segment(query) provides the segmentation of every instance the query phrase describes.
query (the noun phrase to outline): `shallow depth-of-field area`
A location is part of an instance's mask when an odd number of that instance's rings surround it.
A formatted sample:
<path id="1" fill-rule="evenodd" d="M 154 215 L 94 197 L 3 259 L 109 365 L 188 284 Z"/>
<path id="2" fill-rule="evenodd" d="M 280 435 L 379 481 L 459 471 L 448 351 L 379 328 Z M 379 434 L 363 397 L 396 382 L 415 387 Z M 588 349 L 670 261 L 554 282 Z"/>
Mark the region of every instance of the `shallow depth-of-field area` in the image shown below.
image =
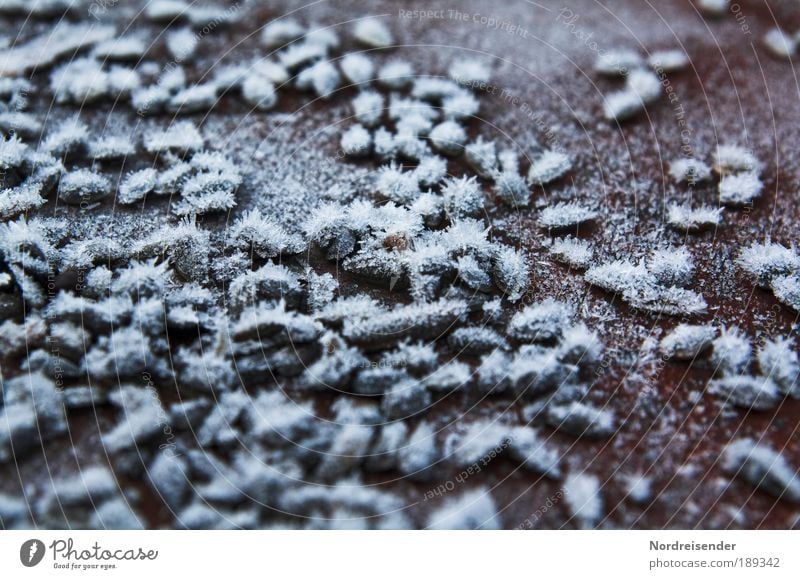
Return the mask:
<path id="1" fill-rule="evenodd" d="M 0 528 L 380 528 L 626 528 L 794 528 L 800 525 L 800 361 L 796 332 L 800 298 L 800 87 L 794 62 L 800 55 L 800 11 L 792 0 L 557 1 L 457 2 L 324 1 L 308 4 L 268 0 L 0 0 Z"/>

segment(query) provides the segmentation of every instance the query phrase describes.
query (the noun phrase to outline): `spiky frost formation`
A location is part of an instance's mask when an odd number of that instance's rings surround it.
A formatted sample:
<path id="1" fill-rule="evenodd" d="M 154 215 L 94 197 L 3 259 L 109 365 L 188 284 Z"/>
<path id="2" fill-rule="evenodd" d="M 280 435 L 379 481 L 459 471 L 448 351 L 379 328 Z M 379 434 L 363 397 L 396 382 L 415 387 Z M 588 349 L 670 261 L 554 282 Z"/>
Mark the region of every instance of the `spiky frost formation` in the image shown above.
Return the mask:
<path id="1" fill-rule="evenodd" d="M 353 101 L 354 115 L 359 122 L 368 127 L 374 127 L 378 125 L 384 112 L 384 98 L 380 93 L 373 91 L 362 91 Z"/>
<path id="2" fill-rule="evenodd" d="M 750 274 L 755 282 L 762 287 L 768 287 L 774 278 L 794 274 L 800 269 L 800 258 L 794 250 L 773 242 L 768 241 L 762 244 L 756 242 L 741 252 L 737 261 L 742 268 Z"/>
<path id="3" fill-rule="evenodd" d="M 669 171 L 672 178 L 677 182 L 692 185 L 710 180 L 712 173 L 711 168 L 705 163 L 693 158 L 682 158 L 671 161 Z"/>
<path id="4" fill-rule="evenodd" d="M 709 349 L 717 335 L 717 329 L 710 326 L 703 326 L 680 324 L 661 340 L 660 349 L 663 355 L 667 358 L 679 360 L 693 360 L 704 353 Z"/>
<path id="5" fill-rule="evenodd" d="M 525 207 L 529 205 L 531 193 L 525 180 L 515 171 L 504 171 L 494 174 L 495 182 L 495 191 L 499 198 L 506 204 L 512 207 Z"/>
<path id="6" fill-rule="evenodd" d="M 463 127 L 455 121 L 449 120 L 434 126 L 430 133 L 429 138 L 433 147 L 439 152 L 448 156 L 457 156 L 463 151 L 463 147 L 467 139 L 466 133 Z"/>
<path id="7" fill-rule="evenodd" d="M 713 348 L 711 358 L 715 369 L 723 373 L 730 374 L 738 374 L 746 370 L 751 361 L 752 355 L 752 347 L 750 341 L 742 334 L 738 328 L 722 328 L 719 336 L 714 339 L 712 343 Z"/>
<path id="8" fill-rule="evenodd" d="M 572 162 L 569 156 L 562 152 L 549 150 L 544 153 L 531 164 L 528 173 L 528 182 L 532 185 L 546 185 L 564 176 L 572 167 Z"/>
<path id="9" fill-rule="evenodd" d="M 497 171 L 497 160 L 496 147 L 494 141 L 484 141 L 480 136 L 476 141 L 468 144 L 465 148 L 465 161 L 477 172 L 480 177 L 487 179 L 492 178 Z"/>
<path id="10" fill-rule="evenodd" d="M 692 209 L 689 205 L 683 205 L 671 204 L 668 208 L 667 223 L 670 227 L 676 230 L 689 233 L 694 233 L 719 226 L 722 220 L 722 208 L 701 207 Z"/>
<path id="11" fill-rule="evenodd" d="M 735 174 L 727 174 L 722 177 L 719 183 L 719 193 L 720 203 L 733 206 L 739 206 L 751 204 L 761 195 L 763 188 L 763 183 L 756 173 L 746 172 Z"/>
<path id="12" fill-rule="evenodd" d="M 341 146 L 344 153 L 349 156 L 358 157 L 369 155 L 372 147 L 372 135 L 362 126 L 357 124 L 352 126 L 342 135 Z"/>
<path id="13" fill-rule="evenodd" d="M 795 466 L 790 465 L 785 455 L 776 451 L 764 444 L 748 438 L 744 438 L 735 441 L 727 446 L 724 453 L 723 468 L 734 476 L 740 476 L 751 484 L 776 497 L 800 504 L 800 477 Z"/>
<path id="14" fill-rule="evenodd" d="M 719 174 L 723 175 L 742 172 L 758 174 L 762 168 L 761 164 L 752 152 L 743 147 L 735 145 L 720 145 L 717 149 L 714 159 L 714 168 Z"/>
<path id="15" fill-rule="evenodd" d="M 673 316 L 703 314 L 707 309 L 707 305 L 702 296 L 691 290 L 664 284 L 644 263 L 634 263 L 624 260 L 617 260 L 591 267 L 586 271 L 584 278 L 587 282 L 610 292 L 619 293 L 628 304 L 639 310 Z M 651 265 L 655 264 L 657 269 L 661 269 L 661 280 L 674 279 L 686 271 L 684 266 L 676 270 L 671 259 L 665 261 L 658 259 L 659 253 L 654 253 L 651 257 Z"/>
<path id="16" fill-rule="evenodd" d="M 794 340 L 779 337 L 765 342 L 758 351 L 758 362 L 761 373 L 774 381 L 782 393 L 796 398 L 800 398 L 800 359 L 796 350 Z"/>
<path id="17" fill-rule="evenodd" d="M 375 67 L 371 59 L 365 55 L 359 54 L 348 54 L 341 59 L 340 63 L 340 67 L 345 78 L 351 83 L 355 85 L 359 85 L 369 82 L 374 77 Z"/>
<path id="18" fill-rule="evenodd" d="M 180 153 L 184 153 L 199 150 L 203 147 L 205 141 L 195 125 L 190 121 L 177 121 L 172 124 L 166 129 L 162 131 L 154 130 L 145 134 L 144 139 L 144 146 L 147 151 L 153 153 L 162 153 L 170 151 Z"/>
<path id="19" fill-rule="evenodd" d="M 589 221 L 593 221 L 597 216 L 596 212 L 588 208 L 582 206 L 574 202 L 562 202 L 552 206 L 547 207 L 540 212 L 539 220 L 539 224 L 543 227 L 550 229 L 559 230 L 576 227 L 581 224 Z"/>

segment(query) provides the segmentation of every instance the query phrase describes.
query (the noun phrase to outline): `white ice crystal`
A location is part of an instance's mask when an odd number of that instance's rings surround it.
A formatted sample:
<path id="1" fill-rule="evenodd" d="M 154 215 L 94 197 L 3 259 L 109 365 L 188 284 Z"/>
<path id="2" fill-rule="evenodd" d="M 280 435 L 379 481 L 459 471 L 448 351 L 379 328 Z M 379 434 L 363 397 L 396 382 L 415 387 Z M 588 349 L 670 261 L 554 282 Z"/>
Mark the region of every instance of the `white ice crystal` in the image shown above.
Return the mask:
<path id="1" fill-rule="evenodd" d="M 241 88 L 243 98 L 250 104 L 260 110 L 268 110 L 274 107 L 277 102 L 277 94 L 273 83 L 268 79 L 260 75 L 250 75 L 245 78 Z"/>
<path id="2" fill-rule="evenodd" d="M 480 106 L 479 100 L 473 95 L 467 92 L 456 93 L 443 99 L 442 104 L 442 109 L 443 113 L 446 118 L 461 119 L 472 117 L 478 113 Z"/>
<path id="3" fill-rule="evenodd" d="M 607 75 L 625 75 L 632 70 L 638 69 L 644 66 L 644 62 L 641 56 L 637 52 L 627 49 L 618 49 L 603 52 L 597 58 L 594 68 L 599 73 Z"/>
<path id="4" fill-rule="evenodd" d="M 776 383 L 781 392 L 796 398 L 800 397 L 800 361 L 793 339 L 778 338 L 765 341 L 758 352 L 759 367 L 763 375 L 767 376 Z"/>
<path id="5" fill-rule="evenodd" d="M 166 33 L 165 41 L 167 49 L 176 62 L 181 62 L 194 56 L 198 46 L 198 37 L 192 29 L 187 27 L 177 28 Z"/>
<path id="6" fill-rule="evenodd" d="M 789 276 L 780 276 L 773 278 L 770 282 L 770 286 L 775 296 L 780 302 L 797 311 L 800 311 L 800 279 L 795 275 Z"/>
<path id="7" fill-rule="evenodd" d="M 62 156 L 68 153 L 78 150 L 87 144 L 88 132 L 88 127 L 76 117 L 65 120 L 58 124 L 55 129 L 47 133 L 42 145 L 42 148 L 53 155 Z"/>
<path id="8" fill-rule="evenodd" d="M 135 172 L 129 173 L 120 184 L 117 197 L 117 201 L 123 205 L 135 203 L 144 199 L 146 195 L 154 191 L 157 183 L 157 171 L 152 168 L 146 168 Z"/>
<path id="9" fill-rule="evenodd" d="M 366 56 L 362 54 L 347 54 L 340 60 L 340 67 L 345 78 L 354 85 L 360 85 L 369 82 L 374 76 L 375 68 L 373 62 Z"/>
<path id="10" fill-rule="evenodd" d="M 455 529 L 464 530 L 479 529 L 488 530 L 500 528 L 499 515 L 494 501 L 488 489 L 480 488 L 466 493 L 456 499 L 451 499 L 442 507 L 430 515 L 427 526 L 430 529 Z"/>
<path id="11" fill-rule="evenodd" d="M 136 149 L 135 144 L 130 137 L 119 135 L 106 135 L 98 138 L 91 141 L 89 147 L 89 155 L 94 159 L 102 161 L 105 160 L 120 160 L 135 154 Z"/>
<path id="12" fill-rule="evenodd" d="M 674 229 L 685 232 L 697 232 L 705 229 L 717 227 L 720 223 L 722 218 L 722 208 L 701 207 L 693 209 L 688 205 L 671 204 L 668 208 L 667 224 Z"/>
<path id="13" fill-rule="evenodd" d="M 497 250 L 493 260 L 493 267 L 494 281 L 505 294 L 506 298 L 512 301 L 519 300 L 523 292 L 528 286 L 530 282 L 530 272 L 527 260 L 523 253 L 511 247 L 503 246 Z"/>
<path id="14" fill-rule="evenodd" d="M 68 55 L 73 54 L 80 49 L 111 39 L 115 34 L 115 28 L 110 25 L 100 25 L 96 23 L 74 23 L 62 18 L 57 24 L 39 35 L 0 52 L 0 76 L 18 76 L 34 68 L 44 69 Z"/>
<path id="15" fill-rule="evenodd" d="M 467 58 L 454 61 L 450 66 L 448 70 L 449 77 L 457 83 L 476 87 L 482 84 L 488 83 L 491 79 L 491 68 L 488 64 L 472 58 Z"/>
<path id="16" fill-rule="evenodd" d="M 359 122 L 368 127 L 374 127 L 379 123 L 384 111 L 384 98 L 380 93 L 373 91 L 362 91 L 353 101 L 354 115 Z"/>
<path id="17" fill-rule="evenodd" d="M 545 152 L 531 164 L 528 173 L 528 182 L 532 185 L 545 185 L 560 178 L 568 172 L 572 167 L 572 161 L 568 155 L 559 151 L 549 150 Z"/>
<path id="18" fill-rule="evenodd" d="M 564 482 L 564 489 L 565 499 L 571 515 L 582 528 L 594 528 L 603 518 L 604 510 L 600 484 L 597 477 L 583 473 L 571 473 Z"/>
<path id="19" fill-rule="evenodd" d="M 741 267 L 751 275 L 756 283 L 763 287 L 768 287 L 773 278 L 796 273 L 800 267 L 800 259 L 795 250 L 767 240 L 764 244 L 754 243 L 742 250 L 737 261 Z"/>
<path id="20" fill-rule="evenodd" d="M 244 213 L 228 228 L 226 244 L 230 247 L 238 248 L 247 252 L 251 251 L 263 258 L 274 258 L 284 253 L 291 254 L 298 253 L 304 249 L 304 243 L 299 236 L 288 233 L 281 224 L 256 209 Z"/>
<path id="21" fill-rule="evenodd" d="M 714 167 L 717 172 L 723 175 L 730 173 L 743 172 L 747 172 L 757 174 L 761 169 L 761 164 L 751 151 L 736 145 L 719 145 L 715 154 L 715 163 Z"/>
<path id="22" fill-rule="evenodd" d="M 698 0 L 698 5 L 703 12 L 711 16 L 720 16 L 725 14 L 728 11 L 730 0 Z"/>
<path id="23" fill-rule="evenodd" d="M 418 164 L 413 173 L 421 185 L 428 186 L 433 186 L 444 180 L 447 174 L 447 161 L 441 157 L 435 155 L 431 155 L 421 159 Z"/>
<path id="24" fill-rule="evenodd" d="M 552 299 L 548 299 L 540 303 L 528 306 L 513 316 L 507 330 L 509 335 L 517 340 L 525 342 L 534 341 L 549 341 L 560 337 L 565 329 L 570 327 L 573 314 L 572 310 L 565 304 Z"/>
<path id="25" fill-rule="evenodd" d="M 708 390 L 728 404 L 751 410 L 767 410 L 775 407 L 780 402 L 780 392 L 774 381 L 769 378 L 762 376 L 738 375 L 724 375 L 709 382 Z"/>
<path id="26" fill-rule="evenodd" d="M 719 183 L 719 193 L 720 203 L 733 206 L 746 205 L 751 203 L 760 196 L 763 189 L 763 183 L 756 173 L 749 172 L 744 172 L 736 174 L 727 174 L 722 177 Z"/>
<path id="27" fill-rule="evenodd" d="M 196 112 L 208 112 L 217 104 L 218 98 L 218 85 L 211 83 L 193 85 L 181 90 L 172 96 L 166 104 L 166 108 L 169 112 L 181 114 L 188 114 Z"/>
<path id="28" fill-rule="evenodd" d="M 658 76 L 651 72 L 646 70 L 633 70 L 626 76 L 626 90 L 635 94 L 646 104 L 651 103 L 658 99 L 662 91 L 661 81 Z"/>
<path id="29" fill-rule="evenodd" d="M 726 447 L 724 454 L 723 468 L 733 474 L 742 477 L 751 484 L 773 495 L 795 503 L 800 503 L 800 477 L 796 467 L 789 464 L 785 455 L 777 452 L 765 444 L 748 438 L 737 440 Z"/>
<path id="30" fill-rule="evenodd" d="M 587 268 L 591 264 L 592 256 L 591 244 L 588 241 L 576 238 L 569 237 L 556 239 L 551 246 L 548 251 L 553 258 L 558 261 L 577 268 Z"/>
<path id="31" fill-rule="evenodd" d="M 623 90 L 610 93 L 606 96 L 604 104 L 604 111 L 605 117 L 609 120 L 623 121 L 631 118 L 644 110 L 645 105 L 639 95 L 632 91 L 628 90 Z"/>
<path id="32" fill-rule="evenodd" d="M 666 286 L 685 286 L 692 281 L 694 267 L 692 261 L 691 254 L 685 246 L 673 247 L 661 250 L 654 250 L 648 258 L 647 263 L 647 268 L 650 274 L 655 278 L 657 282 Z"/>
<path id="33" fill-rule="evenodd" d="M 696 159 L 686 157 L 670 161 L 670 174 L 676 182 L 684 182 L 693 185 L 701 182 L 708 181 L 711 177 L 711 168 L 705 163 Z"/>
<path id="34" fill-rule="evenodd" d="M 647 59 L 648 65 L 657 72 L 671 72 L 681 70 L 687 67 L 690 62 L 686 53 L 679 49 L 655 51 Z"/>
<path id="35" fill-rule="evenodd" d="M 323 60 L 301 71 L 296 78 L 296 86 L 302 90 L 313 90 L 319 98 L 326 98 L 330 97 L 332 93 L 338 89 L 341 83 L 341 75 L 332 62 Z"/>
<path id="36" fill-rule="evenodd" d="M 713 348 L 711 358 L 715 368 L 724 373 L 731 374 L 736 374 L 740 373 L 746 369 L 750 363 L 752 352 L 752 347 L 747 337 L 743 335 L 739 329 L 735 327 L 722 329 L 719 336 L 714 339 L 712 343 Z"/>
<path id="37" fill-rule="evenodd" d="M 328 54 L 328 49 L 325 45 L 320 43 L 301 42 L 299 43 L 293 43 L 286 49 L 280 52 L 278 56 L 280 63 L 290 71 L 294 71 L 316 61 L 326 57 Z"/>
<path id="38" fill-rule="evenodd" d="M 376 48 L 383 48 L 392 44 L 393 40 L 392 34 L 388 27 L 384 23 L 377 19 L 373 18 L 363 19 L 358 21 L 353 28 L 353 37 L 359 42 L 369 47 Z"/>
<path id="39" fill-rule="evenodd" d="M 484 204 L 484 197 L 480 187 L 475 177 L 469 178 L 465 176 L 460 179 L 451 178 L 446 181 L 442 188 L 442 195 L 444 198 L 444 207 L 448 215 L 457 219 L 465 217 L 477 216 L 483 210 Z"/>
<path id="40" fill-rule="evenodd" d="M 411 84 L 414 78 L 414 72 L 410 63 L 400 60 L 394 60 L 388 62 L 381 67 L 378 72 L 378 82 L 389 89 L 396 90 L 402 89 Z"/>
<path id="41" fill-rule="evenodd" d="M 149 132 L 144 135 L 144 146 L 147 151 L 153 153 L 163 153 L 168 151 L 181 152 L 187 152 L 201 149 L 204 144 L 204 140 L 197 128 L 191 121 L 177 121 L 168 126 L 166 130 L 159 130 L 155 129 Z"/>
<path id="42" fill-rule="evenodd" d="M 794 37 L 777 28 L 772 28 L 764 37 L 764 44 L 771 53 L 776 57 L 788 59 L 793 55 L 796 48 L 796 41 Z"/>
<path id="43" fill-rule="evenodd" d="M 61 177 L 58 188 L 58 195 L 60 200 L 68 204 L 73 204 L 90 203 L 98 201 L 111 194 L 112 190 L 112 186 L 110 180 L 100 174 L 88 169 L 80 169 L 67 173 Z"/>
<path id="44" fill-rule="evenodd" d="M 680 324 L 661 340 L 660 349 L 664 357 L 679 360 L 693 360 L 708 350 L 717 335 L 717 329 L 711 326 Z"/>
<path id="45" fill-rule="evenodd" d="M 41 184 L 35 183 L 30 184 L 24 184 L 8 189 L 0 190 L 0 215 L 5 219 L 12 217 L 29 210 L 37 208 L 44 204 L 47 201 L 41 196 L 42 188 Z"/>
<path id="46" fill-rule="evenodd" d="M 92 56 L 101 61 L 138 61 L 144 54 L 147 50 L 147 45 L 142 38 L 135 36 L 126 36 L 112 39 L 97 44 L 91 52 Z"/>
<path id="47" fill-rule="evenodd" d="M 526 182 L 516 171 L 505 171 L 494 173 L 495 187 L 495 191 L 500 199 L 509 206 L 516 207 L 525 207 L 529 205 L 530 201 L 530 191 Z"/>
<path id="48" fill-rule="evenodd" d="M 305 29 L 298 21 L 290 18 L 283 18 L 269 22 L 262 30 L 260 38 L 262 44 L 268 48 L 277 48 L 289 43 L 303 36 Z"/>
<path id="49" fill-rule="evenodd" d="M 372 136 L 362 125 L 356 124 L 347 129 L 343 134 L 341 140 L 341 146 L 345 155 L 355 157 L 365 156 L 369 154 L 372 146 Z"/>
<path id="50" fill-rule="evenodd" d="M 539 224 L 543 227 L 550 229 L 561 229 L 572 228 L 586 222 L 594 220 L 597 216 L 597 212 L 574 202 L 560 203 L 544 208 L 539 215 Z"/>
<path id="51" fill-rule="evenodd" d="M 463 127 L 455 121 L 447 120 L 435 126 L 431 131 L 429 137 L 432 145 L 435 149 L 443 154 L 450 156 L 455 156 L 460 154 L 467 139 L 466 133 Z"/>
<path id="52" fill-rule="evenodd" d="M 496 147 L 494 141 L 484 141 L 481 136 L 476 141 L 468 144 L 465 148 L 465 161 L 477 172 L 480 177 L 487 178 L 492 178 L 497 171 L 497 160 Z"/>

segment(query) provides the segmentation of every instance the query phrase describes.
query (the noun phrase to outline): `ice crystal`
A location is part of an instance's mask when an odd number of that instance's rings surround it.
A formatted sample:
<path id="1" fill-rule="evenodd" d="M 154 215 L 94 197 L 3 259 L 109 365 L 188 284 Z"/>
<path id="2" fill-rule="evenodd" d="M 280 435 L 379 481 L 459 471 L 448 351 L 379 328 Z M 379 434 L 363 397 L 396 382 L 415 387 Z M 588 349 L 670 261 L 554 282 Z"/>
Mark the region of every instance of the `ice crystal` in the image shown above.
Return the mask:
<path id="1" fill-rule="evenodd" d="M 795 467 L 790 466 L 785 456 L 763 444 L 748 438 L 736 440 L 725 448 L 723 467 L 732 474 L 743 477 L 746 481 L 774 496 L 796 503 L 800 503 L 800 477 Z"/>
<path id="2" fill-rule="evenodd" d="M 705 352 L 712 344 L 717 334 L 717 329 L 710 326 L 703 326 L 684 324 L 680 324 L 671 331 L 666 337 L 661 340 L 660 347 L 662 354 L 667 358 L 681 360 L 693 360 Z"/>
<path id="3" fill-rule="evenodd" d="M 367 56 L 360 54 L 348 54 L 343 57 L 340 62 L 340 67 L 346 79 L 355 85 L 360 85 L 368 82 L 373 78 L 375 70 L 374 64 Z"/>
<path id="4" fill-rule="evenodd" d="M 800 397 L 800 363 L 793 339 L 777 338 L 765 341 L 758 352 L 758 361 L 761 372 L 775 382 L 781 392 L 799 399 Z"/>
<path id="5" fill-rule="evenodd" d="M 386 63 L 379 69 L 377 81 L 384 86 L 393 90 L 399 90 L 405 88 L 413 81 L 414 73 L 412 66 L 408 62 L 399 60 L 394 60 Z"/>
<path id="6" fill-rule="evenodd" d="M 763 183 L 756 173 L 746 172 L 735 174 L 727 174 L 723 176 L 719 183 L 719 193 L 720 203 L 727 205 L 737 206 L 746 205 L 751 203 L 760 196 L 763 189 Z"/>
<path id="7" fill-rule="evenodd" d="M 562 177 L 571 169 L 572 165 L 571 159 L 564 153 L 559 151 L 547 150 L 531 164 L 528 174 L 528 182 L 532 185 L 536 186 L 548 184 Z"/>
<path id="8" fill-rule="evenodd" d="M 693 209 L 688 205 L 682 205 L 672 204 L 668 207 L 667 224 L 675 230 L 692 233 L 715 227 L 721 224 L 722 214 L 722 208 L 701 207 Z"/>
<path id="9" fill-rule="evenodd" d="M 556 230 L 573 228 L 585 222 L 594 220 L 597 216 L 596 212 L 573 202 L 566 203 L 562 202 L 552 206 L 547 207 L 540 212 L 539 220 L 539 224 L 543 227 Z"/>
<path id="10" fill-rule="evenodd" d="M 645 64 L 642 58 L 637 52 L 627 49 L 618 49 L 601 53 L 595 63 L 595 70 L 599 73 L 613 76 L 622 75 L 626 75 L 629 71 L 641 68 Z"/>
<path id="11" fill-rule="evenodd" d="M 749 340 L 742 334 L 738 328 L 734 327 L 730 328 L 723 328 L 719 336 L 714 339 L 712 343 L 713 347 L 711 358 L 715 368 L 723 373 L 732 374 L 738 374 L 742 372 L 749 366 L 752 354 L 752 347 Z"/>
<path id="12" fill-rule="evenodd" d="M 353 37 L 359 42 L 371 48 L 385 48 L 393 43 L 392 33 L 384 23 L 374 18 L 371 18 L 358 21 L 353 28 Z"/>
<path id="13" fill-rule="evenodd" d="M 794 250 L 767 240 L 764 244 L 754 243 L 747 248 L 743 249 L 738 259 L 739 265 L 749 273 L 757 284 L 763 287 L 768 287 L 773 278 L 793 274 L 800 269 L 800 258 Z"/>

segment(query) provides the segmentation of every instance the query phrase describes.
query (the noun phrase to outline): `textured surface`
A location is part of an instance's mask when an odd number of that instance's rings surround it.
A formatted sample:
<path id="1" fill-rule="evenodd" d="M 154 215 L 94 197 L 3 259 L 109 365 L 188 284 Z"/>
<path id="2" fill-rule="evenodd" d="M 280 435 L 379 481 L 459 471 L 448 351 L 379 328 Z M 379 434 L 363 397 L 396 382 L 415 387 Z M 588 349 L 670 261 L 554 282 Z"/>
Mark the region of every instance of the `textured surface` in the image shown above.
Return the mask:
<path id="1" fill-rule="evenodd" d="M 800 401 L 786 396 L 762 412 L 734 407 L 705 390 L 715 370 L 708 356 L 689 362 L 662 359 L 658 342 L 680 322 L 740 328 L 756 349 L 769 339 L 794 336 L 797 315 L 754 282 L 735 261 L 744 247 L 770 239 L 787 247 L 797 242 L 800 88 L 792 61 L 772 57 L 761 38 L 778 23 L 789 33 L 800 28 L 800 15 L 791 3 L 753 0 L 718 18 L 702 17 L 689 2 L 614 2 L 611 8 L 592 1 L 492 3 L 469 1 L 421 15 L 426 3 L 326 2 L 306 8 L 274 2 L 241 2 L 229 8 L 233 23 L 196 28 L 197 53 L 181 61 L 190 83 L 210 78 L 224 63 L 244 63 L 270 52 L 259 43 L 261 26 L 292 9 L 298 21 L 337 31 L 343 42 L 336 56 L 355 50 L 350 20 L 374 14 L 392 31 L 397 46 L 367 51 L 377 64 L 400 58 L 422 75 L 445 76 L 453 60 L 465 58 L 492 64 L 490 85 L 474 89 L 481 111 L 462 123 L 472 143 L 479 135 L 519 154 L 522 175 L 545 148 L 566 151 L 574 164 L 566 176 L 548 185 L 531 187 L 530 206 L 514 208 L 500 202 L 488 180 L 479 181 L 487 202 L 482 216 L 495 241 L 518 248 L 527 258 L 530 272 L 521 301 L 502 301 L 500 332 L 505 339 L 507 320 L 523 307 L 551 297 L 568 305 L 605 347 L 601 361 L 580 378 L 589 403 L 614 415 L 613 435 L 588 440 L 535 420 L 536 435 L 560 458 L 561 477 L 545 476 L 522 467 L 506 430 L 529 424 L 531 404 L 512 393 L 477 397 L 467 386 L 442 394 L 422 413 L 402 421 L 408 428 L 396 438 L 409 444 L 405 464 L 431 466 L 422 478 L 396 468 L 377 473 L 360 456 L 376 452 L 369 420 L 385 421 L 370 397 L 360 399 L 353 426 L 330 425 L 347 415 L 340 404 L 357 398 L 333 389 L 308 389 L 300 377 L 272 376 L 264 364 L 232 389 L 218 387 L 197 397 L 171 369 L 182 366 L 181 347 L 198 341 L 193 326 L 174 332 L 135 369 L 118 379 L 113 371 L 98 378 L 80 372 L 65 381 L 65 391 L 87 383 L 116 396 L 121 382 L 140 390 L 153 385 L 164 408 L 181 399 L 205 399 L 193 429 L 180 428 L 175 417 L 144 416 L 147 443 L 121 452 L 110 447 L 107 433 L 132 424 L 120 402 L 68 410 L 68 429 L 2 466 L 0 507 L 24 498 L 31 518 L 1 514 L 4 526 L 120 526 L 94 515 L 99 506 L 123 495 L 145 527 L 426 526 L 661 528 L 791 528 L 797 525 L 800 507 L 786 498 L 780 500 L 723 470 L 723 448 L 733 440 L 752 438 L 781 453 L 795 473 L 800 466 Z M 248 210 L 257 209 L 297 236 L 312 210 L 326 202 L 385 201 L 374 191 L 378 159 L 345 160 L 340 151 L 340 136 L 352 123 L 352 86 L 323 99 L 288 86 L 270 111 L 255 110 L 236 91 L 223 95 L 209 112 L 182 115 L 200 126 L 208 148 L 228 154 L 242 176 L 233 210 L 197 217 L 198 226 L 216 237 Z M 706 315 L 660 317 L 631 308 L 623 298 L 587 284 L 583 269 L 558 264 L 547 251 L 556 235 L 539 226 L 543 207 L 573 201 L 598 213 L 595 219 L 567 231 L 589 241 L 595 265 L 685 246 L 695 267 L 689 287 L 706 300 Z M 751 149 L 762 165 L 763 194 L 750 206 L 723 209 L 720 226 L 688 235 L 667 227 L 667 209 L 672 203 L 718 207 L 717 177 L 690 188 L 669 175 L 670 161 L 689 155 L 712 165 L 717 146 L 731 144 Z M 169 207 L 178 199 L 149 195 L 145 203 L 125 207 L 110 196 L 91 207 L 65 206 L 52 191 L 44 205 L 27 213 L 71 226 L 70 235 L 139 241 L 165 224 L 181 223 Z M 626 82 L 594 71 L 598 54 L 628 48 L 645 57 L 657 50 L 682 49 L 690 59 L 687 69 L 666 73 L 660 97 L 622 125 L 603 117 L 604 98 Z M 78 111 L 94 138 L 103 133 L 141 136 L 176 121 L 172 113 L 139 117 L 128 96 L 80 105 L 53 103 L 49 69 L 32 73 L 27 108 L 47 129 Z M 288 433 L 291 443 L 318 444 L 321 451 L 304 452 L 243 422 L 232 441 L 203 444 L 262 392 L 288 394 L 288 400 L 265 397 L 259 411 L 273 409 L 272 424 L 299 407 L 316 415 L 309 427 L 319 435 Z M 77 21 L 102 21 L 141 35 L 149 50 L 143 61 L 170 66 L 162 25 L 148 22 L 133 3 L 83 5 L 68 18 Z M 347 272 L 315 245 L 287 262 L 298 270 L 306 263 L 337 278 L 342 296 L 366 293 L 391 307 L 412 301 L 402 284 L 374 284 Z M 53 480 L 84 478 L 87 488 L 104 487 L 86 473 L 94 465 L 109 466 L 118 483 L 101 497 L 71 505 Z M 3 16 L 8 45 L 50 32 L 56 20 Z M 441 366 L 453 357 L 475 368 L 479 358 L 452 345 L 448 324 L 433 332 Z M 97 165 L 115 184 L 130 171 L 155 164 L 141 149 L 121 162 Z M 60 268 L 46 300 L 83 282 L 82 268 Z M 2 358 L 2 380 L 23 374 L 31 353 L 23 348 Z M 180 466 L 157 464 L 168 449 L 193 463 L 185 477 Z M 228 296 L 230 279 L 212 278 L 207 285 L 216 296 Z M 467 503 L 450 519 L 435 521 L 457 496 Z M 447 163 L 453 176 L 474 174 L 459 157 Z M 301 344 L 294 353 L 307 365 L 321 354 Z M 66 157 L 66 169 L 88 165 Z M 206 415 L 230 412 L 216 424 Z M 232 306 L 223 298 L 216 315 Z M 208 339 L 203 348 L 226 348 Z M 24 140 L 36 148 L 38 135 Z"/>

